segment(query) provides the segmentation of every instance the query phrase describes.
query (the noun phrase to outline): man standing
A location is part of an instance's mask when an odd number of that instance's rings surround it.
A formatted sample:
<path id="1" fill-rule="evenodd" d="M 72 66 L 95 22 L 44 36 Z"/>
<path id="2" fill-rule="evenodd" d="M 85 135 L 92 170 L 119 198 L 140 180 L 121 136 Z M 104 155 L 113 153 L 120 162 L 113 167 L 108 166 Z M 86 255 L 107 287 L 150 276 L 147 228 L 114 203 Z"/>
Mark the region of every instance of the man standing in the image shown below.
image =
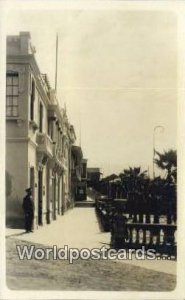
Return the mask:
<path id="1" fill-rule="evenodd" d="M 24 198 L 23 200 L 23 204 L 22 206 L 24 211 L 25 217 L 25 228 L 26 232 L 33 232 L 32 227 L 33 227 L 34 211 L 34 202 L 32 196 L 32 189 L 30 188 L 28 188 L 25 190 L 27 194 Z"/>

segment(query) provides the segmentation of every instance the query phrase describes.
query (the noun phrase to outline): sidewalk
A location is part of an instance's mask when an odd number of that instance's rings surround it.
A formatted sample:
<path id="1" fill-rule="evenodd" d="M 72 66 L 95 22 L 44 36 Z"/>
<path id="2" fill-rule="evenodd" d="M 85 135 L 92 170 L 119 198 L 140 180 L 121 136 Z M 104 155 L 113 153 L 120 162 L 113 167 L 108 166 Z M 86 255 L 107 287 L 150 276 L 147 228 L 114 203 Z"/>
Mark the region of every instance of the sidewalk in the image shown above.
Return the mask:
<path id="1" fill-rule="evenodd" d="M 95 248 L 101 248 L 104 246 L 109 247 L 110 239 L 110 233 L 100 232 L 98 222 L 96 217 L 94 208 L 84 207 L 76 207 L 73 209 L 68 211 L 64 216 L 60 216 L 57 220 L 48 225 L 41 227 L 33 233 L 24 233 L 24 230 L 16 229 L 11 229 L 7 228 L 6 232 L 6 236 L 24 241 L 42 244 L 46 246 L 51 246 L 55 245 L 62 248 L 66 245 L 71 248 L 77 248 L 79 249 L 86 248 L 90 249 Z M 139 260 L 133 259 L 128 261 L 128 260 L 117 261 L 115 263 L 128 264 L 169 274 L 176 275 L 176 261 L 160 260 Z"/>
<path id="2" fill-rule="evenodd" d="M 45 225 L 32 233 L 24 233 L 24 230 L 16 229 L 7 229 L 7 236 L 18 238 L 23 241 L 28 241 L 50 246 L 56 245 L 59 247 L 63 247 L 64 245 L 68 245 L 68 247 L 75 247 L 80 249 L 85 248 L 90 248 L 88 249 L 97 248 L 101 248 L 105 244 L 109 244 L 110 237 L 110 233 L 104 233 L 100 232 L 98 222 L 95 213 L 94 208 L 88 208 L 75 207 L 74 209 L 70 210 L 64 215 L 59 217 L 56 221 L 52 221 L 51 224 Z"/>

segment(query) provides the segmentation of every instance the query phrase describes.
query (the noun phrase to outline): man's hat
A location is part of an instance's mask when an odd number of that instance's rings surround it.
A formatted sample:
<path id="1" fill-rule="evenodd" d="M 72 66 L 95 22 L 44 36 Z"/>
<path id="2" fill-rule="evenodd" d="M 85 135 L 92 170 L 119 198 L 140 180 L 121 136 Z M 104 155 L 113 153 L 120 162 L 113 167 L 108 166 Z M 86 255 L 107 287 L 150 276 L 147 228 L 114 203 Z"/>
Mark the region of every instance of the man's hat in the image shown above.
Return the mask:
<path id="1" fill-rule="evenodd" d="M 32 190 L 32 188 L 28 188 L 24 191 L 29 192 L 33 191 Z"/>

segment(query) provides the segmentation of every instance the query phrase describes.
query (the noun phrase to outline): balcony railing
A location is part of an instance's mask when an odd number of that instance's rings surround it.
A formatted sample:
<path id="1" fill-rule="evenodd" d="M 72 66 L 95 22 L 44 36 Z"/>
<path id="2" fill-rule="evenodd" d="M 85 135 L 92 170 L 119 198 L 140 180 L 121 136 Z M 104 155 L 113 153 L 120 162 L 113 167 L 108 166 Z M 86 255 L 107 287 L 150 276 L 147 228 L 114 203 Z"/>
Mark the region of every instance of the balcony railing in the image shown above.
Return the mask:
<path id="1" fill-rule="evenodd" d="M 53 155 L 53 143 L 49 136 L 45 133 L 42 133 L 38 132 L 37 135 L 36 141 L 38 145 L 38 151 L 40 152 L 44 152 L 47 156 L 52 157 Z"/>
<path id="2" fill-rule="evenodd" d="M 138 248 L 144 244 L 145 248 L 150 248 L 155 249 L 156 253 L 161 253 L 172 256 L 176 257 L 176 233 L 177 227 L 176 225 L 168 224 L 150 224 L 146 223 L 142 224 L 136 223 L 127 223 L 127 231 L 128 235 L 126 240 L 125 241 L 125 247 L 128 248 Z"/>
<path id="3" fill-rule="evenodd" d="M 129 216 L 129 214 L 117 215 L 117 211 L 112 206 L 112 200 L 106 199 L 96 200 L 96 210 L 97 214 L 102 230 L 111 232 L 111 245 L 113 248 L 136 249 L 140 249 L 143 245 L 146 251 L 148 249 L 153 249 L 157 255 L 167 255 L 169 259 L 177 257 L 177 226 L 174 222 L 169 224 L 163 220 L 169 220 L 169 216 L 158 216 L 158 223 L 153 215 L 149 215 L 147 219 L 145 215 L 139 218 L 136 218 L 140 215 L 133 216 Z M 173 220 L 172 216 L 170 219 Z"/>
<path id="4" fill-rule="evenodd" d="M 64 170 L 67 169 L 67 162 L 65 158 L 64 157 L 62 150 L 59 148 L 58 148 L 57 144 L 54 144 L 53 147 L 53 156 L 57 164 L 63 168 Z"/>

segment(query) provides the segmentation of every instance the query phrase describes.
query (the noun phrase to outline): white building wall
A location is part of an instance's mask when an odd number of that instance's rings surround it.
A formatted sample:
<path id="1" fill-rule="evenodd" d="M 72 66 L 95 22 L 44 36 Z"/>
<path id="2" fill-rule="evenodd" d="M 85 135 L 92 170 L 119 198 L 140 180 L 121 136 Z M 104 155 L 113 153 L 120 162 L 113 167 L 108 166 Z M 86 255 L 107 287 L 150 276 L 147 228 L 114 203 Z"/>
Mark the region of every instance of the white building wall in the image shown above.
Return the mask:
<path id="1" fill-rule="evenodd" d="M 53 109 L 54 119 L 54 141 L 56 138 L 58 125 L 62 134 L 64 131 L 68 141 L 65 151 L 63 148 L 62 139 L 58 139 L 59 144 L 56 146 L 61 150 L 63 150 L 63 154 L 58 150 L 57 157 L 51 153 L 52 143 L 51 139 L 46 139 L 46 149 L 42 150 L 42 141 L 38 141 L 37 137 L 39 130 L 35 127 L 39 126 L 39 121 L 40 101 L 43 106 L 43 120 L 42 133 L 48 134 L 48 108 L 49 102 L 48 95 L 48 82 L 43 80 L 30 47 L 30 37 L 28 33 L 23 33 L 16 37 L 10 37 L 7 48 L 8 53 L 7 62 L 7 70 L 10 71 L 18 72 L 19 76 L 19 115 L 17 119 L 12 120 L 7 119 L 6 128 L 7 134 L 6 167 L 9 177 L 9 182 L 12 187 L 9 187 L 7 199 L 7 216 L 12 216 L 23 221 L 22 201 L 25 194 L 25 189 L 30 186 L 30 168 L 34 168 L 34 190 L 35 212 L 35 224 L 38 224 L 38 172 L 40 167 L 43 171 L 42 202 L 42 216 L 43 224 L 46 224 L 46 214 L 50 209 L 50 221 L 54 218 L 55 213 L 60 215 L 63 205 L 66 210 L 70 199 L 69 186 L 70 176 L 68 151 L 70 142 L 69 141 L 67 132 L 69 128 L 66 113 L 65 116 L 65 122 L 63 122 L 64 114 L 60 111 L 58 107 Z M 35 90 L 34 113 L 32 122 L 30 116 L 32 81 L 33 79 L 35 83 Z M 43 156 L 38 154 L 39 144 L 41 145 L 40 152 L 44 151 Z M 57 208 L 54 214 L 53 207 Z M 65 161 L 63 168 L 62 166 L 64 159 Z M 51 104 L 55 103 L 51 99 Z M 65 153 L 65 159 L 62 157 Z M 58 194 L 60 198 L 58 201 Z M 57 202 L 54 203 L 55 198 Z M 50 158 L 53 155 L 53 159 Z M 63 169 L 63 174 L 61 175 Z"/>
<path id="2" fill-rule="evenodd" d="M 6 169 L 10 184 L 10 188 L 9 191 L 6 191 L 8 195 L 6 198 L 6 207 L 7 215 L 6 213 L 7 224 L 12 225 L 19 225 L 22 227 L 24 224 L 24 218 L 22 206 L 23 198 L 25 195 L 25 190 L 28 186 L 28 171 L 27 173 L 28 167 L 28 146 L 27 141 L 8 141 L 6 145 Z"/>

